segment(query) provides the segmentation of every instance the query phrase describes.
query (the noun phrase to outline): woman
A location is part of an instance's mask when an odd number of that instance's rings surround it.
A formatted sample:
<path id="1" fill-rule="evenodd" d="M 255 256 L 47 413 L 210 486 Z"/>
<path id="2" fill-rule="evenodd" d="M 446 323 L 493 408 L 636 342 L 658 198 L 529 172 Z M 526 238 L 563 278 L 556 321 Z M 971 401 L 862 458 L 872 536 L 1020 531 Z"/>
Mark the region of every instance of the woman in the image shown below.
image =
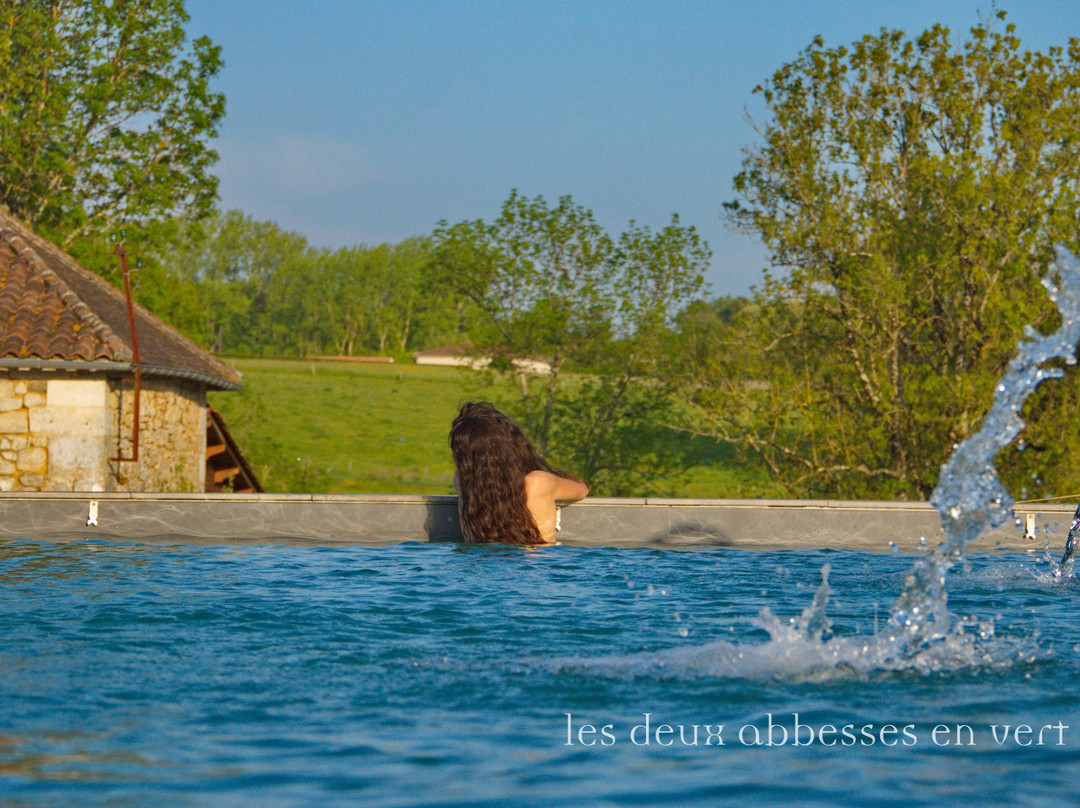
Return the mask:
<path id="1" fill-rule="evenodd" d="M 589 493 L 585 482 L 557 470 L 538 455 L 520 428 L 509 418 L 488 402 L 464 404 L 451 428 L 449 439 L 456 468 L 454 483 L 457 490 L 462 529 L 466 542 L 497 542 L 532 545 L 555 542 L 558 503 L 579 501 Z"/>

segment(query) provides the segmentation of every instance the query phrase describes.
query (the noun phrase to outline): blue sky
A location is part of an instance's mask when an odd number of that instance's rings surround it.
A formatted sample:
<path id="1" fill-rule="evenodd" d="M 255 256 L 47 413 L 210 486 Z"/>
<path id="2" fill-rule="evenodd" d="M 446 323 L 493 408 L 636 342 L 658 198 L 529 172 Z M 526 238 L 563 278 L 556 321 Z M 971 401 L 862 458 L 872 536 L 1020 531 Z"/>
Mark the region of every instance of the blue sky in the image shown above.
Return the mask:
<path id="1" fill-rule="evenodd" d="M 224 49 L 225 67 L 215 87 L 227 95 L 227 116 L 216 144 L 222 204 L 303 234 L 316 246 L 375 244 L 430 233 L 439 220 L 493 219 L 512 188 L 552 200 L 569 193 L 615 235 L 630 221 L 659 229 L 676 213 L 709 241 L 715 255 L 708 279 L 715 294 L 744 294 L 759 281 L 768 254 L 753 236 L 729 232 L 719 216 L 746 147 L 756 138 L 746 115 L 763 120 L 763 109 L 751 91 L 821 33 L 829 45 L 845 44 L 886 27 L 917 33 L 937 22 L 963 33 L 994 7 L 983 0 L 805 0 L 713 1 L 575 0 L 187 0 L 190 36 L 207 35 Z M 1016 0 L 1005 7 L 1025 48 L 1043 50 L 1080 34 L 1079 0 Z"/>

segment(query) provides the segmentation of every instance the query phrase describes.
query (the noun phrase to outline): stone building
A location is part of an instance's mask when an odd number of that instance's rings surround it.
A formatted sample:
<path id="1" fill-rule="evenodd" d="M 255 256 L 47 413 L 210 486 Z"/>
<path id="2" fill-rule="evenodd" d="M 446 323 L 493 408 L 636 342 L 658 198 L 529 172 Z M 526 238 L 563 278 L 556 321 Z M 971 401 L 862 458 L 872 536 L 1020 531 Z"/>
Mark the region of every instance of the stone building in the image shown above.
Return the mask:
<path id="1" fill-rule="evenodd" d="M 133 307 L 135 338 L 131 334 L 126 296 L 0 209 L 0 491 L 259 491 L 259 484 L 218 414 L 207 406 L 207 390 L 240 390 L 240 375 L 136 303 Z M 133 416 L 139 411 L 138 430 Z"/>

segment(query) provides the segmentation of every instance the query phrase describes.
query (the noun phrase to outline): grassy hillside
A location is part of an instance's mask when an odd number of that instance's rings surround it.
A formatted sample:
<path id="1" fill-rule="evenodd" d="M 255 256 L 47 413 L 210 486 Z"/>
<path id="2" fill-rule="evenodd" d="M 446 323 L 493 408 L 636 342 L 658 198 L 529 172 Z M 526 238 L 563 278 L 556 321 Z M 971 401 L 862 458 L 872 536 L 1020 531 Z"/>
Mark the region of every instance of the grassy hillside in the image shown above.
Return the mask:
<path id="1" fill-rule="evenodd" d="M 446 439 L 450 424 L 462 401 L 483 399 L 499 404 L 509 401 L 512 391 L 474 371 L 407 364 L 372 364 L 328 361 L 236 360 L 233 365 L 244 374 L 244 392 L 211 394 L 211 403 L 223 416 L 268 491 L 336 493 L 452 493 L 453 465 Z M 686 472 L 677 478 L 663 481 L 664 492 L 674 496 L 707 497 L 780 496 L 764 474 L 739 462 L 727 447 L 716 442 L 671 432 L 670 440 L 677 442 L 686 459 Z"/>

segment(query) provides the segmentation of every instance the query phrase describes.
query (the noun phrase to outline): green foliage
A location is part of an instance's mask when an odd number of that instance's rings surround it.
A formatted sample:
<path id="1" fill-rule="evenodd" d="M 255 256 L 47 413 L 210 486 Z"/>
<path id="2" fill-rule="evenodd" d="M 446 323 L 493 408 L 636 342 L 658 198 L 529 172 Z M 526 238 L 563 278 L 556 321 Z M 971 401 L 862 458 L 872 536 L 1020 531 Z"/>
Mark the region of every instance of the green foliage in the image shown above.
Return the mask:
<path id="1" fill-rule="evenodd" d="M 705 344 L 699 327 L 685 323 L 697 340 L 682 386 L 714 433 L 754 450 L 794 495 L 925 497 L 951 447 L 976 428 L 1025 322 L 1048 328 L 1053 313 L 1039 282 L 1057 240 L 1075 245 L 1080 207 L 1080 44 L 1044 54 L 1022 52 L 1012 26 L 983 21 L 957 46 L 939 25 L 912 40 L 893 30 L 865 37 L 850 47 L 827 48 L 819 38 L 759 89 L 771 115 L 734 182 L 740 198 L 726 206 L 733 225 L 762 236 L 779 271 L 767 277 L 755 300 Z"/>
<path id="2" fill-rule="evenodd" d="M 158 263 L 175 279 L 174 283 L 191 291 L 196 301 L 183 315 L 189 325 L 187 333 L 215 351 L 242 354 L 257 351 L 261 339 L 258 333 L 261 317 L 266 312 L 269 288 L 282 267 L 300 259 L 309 248 L 301 235 L 284 231 L 272 222 L 257 222 L 236 209 L 200 222 L 193 223 L 181 233 L 181 237 L 158 255 Z M 177 311 L 172 317 L 174 324 L 180 315 Z"/>
<path id="3" fill-rule="evenodd" d="M 1002 480 L 1018 500 L 1046 497 L 1066 497 L 1075 501 L 1080 498 L 1080 466 L 1076 459 L 1080 437 L 1080 411 L 1075 404 L 1080 398 L 1080 377 L 1075 368 L 1066 368 L 1065 378 L 1050 381 L 1040 386 L 1028 401 L 1023 414 L 1027 424 L 1020 440 L 997 458 Z"/>
<path id="4" fill-rule="evenodd" d="M 673 317 L 699 292 L 710 252 L 692 227 L 683 227 L 676 218 L 658 233 L 634 224 L 614 240 L 596 222 L 591 212 L 564 196 L 552 207 L 541 197 L 528 199 L 514 191 L 495 222 L 471 221 L 450 225 L 442 221 L 433 235 L 436 269 L 446 287 L 469 300 L 484 316 L 473 332 L 478 349 L 509 359 L 508 373 L 520 393 L 514 410 L 543 455 L 587 478 L 595 494 L 645 493 L 656 490 L 649 481 L 663 479 L 679 460 L 662 445 L 642 440 L 658 425 L 669 424 L 675 406 L 670 389 L 659 381 L 659 367 L 666 361 L 665 343 Z M 515 362 L 546 361 L 551 371 L 530 382 Z M 571 379 L 568 370 L 584 374 Z"/>
<path id="5" fill-rule="evenodd" d="M 14 214 L 97 269 L 109 269 L 114 262 L 106 245 L 131 237 L 134 244 L 167 237 L 178 215 L 202 216 L 214 209 L 218 179 L 209 173 L 218 156 L 207 144 L 224 114 L 224 97 L 210 90 L 210 83 L 221 67 L 220 49 L 203 36 L 187 45 L 183 25 L 188 19 L 182 0 L 40 0 L 0 3 L 0 200 Z"/>
<path id="6" fill-rule="evenodd" d="M 285 356 L 378 354 L 404 356 L 410 351 L 459 338 L 462 321 L 460 303 L 435 287 L 428 267 L 431 259 L 427 240 L 419 238 L 373 247 L 357 246 L 333 250 L 311 248 L 303 237 L 234 210 L 186 228 L 179 239 L 153 258 L 167 277 L 148 276 L 145 293 L 162 301 L 162 314 L 210 349 L 236 356 Z M 153 287 L 172 289 L 167 299 Z"/>

